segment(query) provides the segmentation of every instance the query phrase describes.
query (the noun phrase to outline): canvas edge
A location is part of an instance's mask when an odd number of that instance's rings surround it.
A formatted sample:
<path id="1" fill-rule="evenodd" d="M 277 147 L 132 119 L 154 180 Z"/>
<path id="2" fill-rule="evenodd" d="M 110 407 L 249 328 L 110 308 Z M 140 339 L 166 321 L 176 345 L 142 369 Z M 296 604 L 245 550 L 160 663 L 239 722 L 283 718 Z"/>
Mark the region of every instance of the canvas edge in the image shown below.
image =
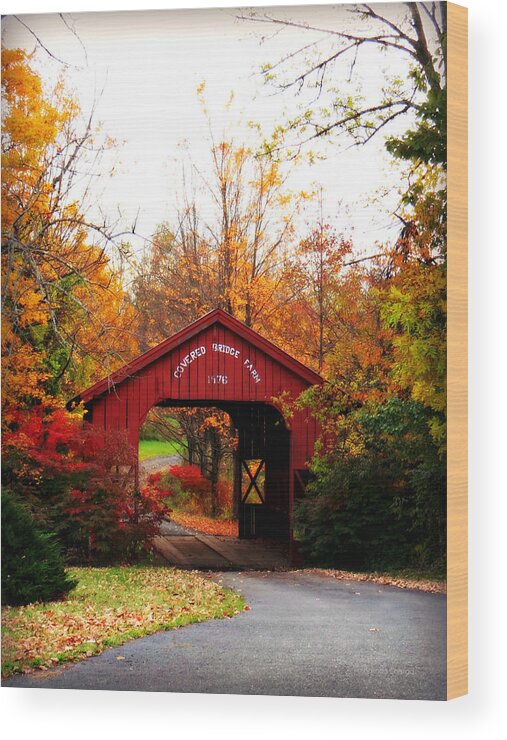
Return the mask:
<path id="1" fill-rule="evenodd" d="M 448 411 L 447 563 L 448 592 L 447 601 L 447 700 L 468 694 L 468 448 L 468 388 L 467 315 L 468 293 L 467 283 L 468 254 L 468 158 L 468 9 L 451 3 L 447 3 L 448 102 L 448 268 L 447 291 L 448 308 L 447 365 L 448 391 L 447 405 Z"/>

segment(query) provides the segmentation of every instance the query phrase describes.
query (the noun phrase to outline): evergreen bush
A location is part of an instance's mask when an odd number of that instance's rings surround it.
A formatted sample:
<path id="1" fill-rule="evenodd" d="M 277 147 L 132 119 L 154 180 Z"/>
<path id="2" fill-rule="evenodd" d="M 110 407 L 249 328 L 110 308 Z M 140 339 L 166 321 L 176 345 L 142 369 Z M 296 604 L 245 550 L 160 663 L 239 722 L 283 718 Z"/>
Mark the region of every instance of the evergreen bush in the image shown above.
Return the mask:
<path id="1" fill-rule="evenodd" d="M 14 496 L 10 491 L 3 491 L 1 499 L 2 509 L 1 513 L 2 531 L 2 584 L 1 591 L 3 604 L 20 605 L 41 601 L 50 601 L 60 598 L 76 586 L 77 582 L 69 578 L 65 571 L 63 559 L 57 542 L 52 534 L 45 533 L 38 529 L 29 511 Z"/>

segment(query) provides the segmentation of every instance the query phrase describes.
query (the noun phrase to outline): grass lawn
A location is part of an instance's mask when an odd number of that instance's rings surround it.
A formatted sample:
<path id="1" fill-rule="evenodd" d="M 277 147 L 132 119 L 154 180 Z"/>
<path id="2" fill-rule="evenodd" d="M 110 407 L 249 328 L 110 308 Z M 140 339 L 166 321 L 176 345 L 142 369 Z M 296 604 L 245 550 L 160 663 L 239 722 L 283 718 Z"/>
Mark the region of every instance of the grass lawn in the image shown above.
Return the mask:
<path id="1" fill-rule="evenodd" d="M 140 440 L 139 445 L 139 459 L 142 461 L 150 458 L 168 455 L 179 454 L 180 450 L 180 445 L 176 442 L 153 440 Z"/>
<path id="2" fill-rule="evenodd" d="M 64 600 L 17 607 L 2 607 L 2 675 L 48 668 L 67 661 L 78 660 L 100 653 L 106 648 L 122 644 L 131 639 L 209 619 L 231 617 L 244 609 L 244 602 L 239 595 L 196 573 L 165 567 L 144 566 L 140 567 L 73 568 L 69 571 L 79 584 Z"/>

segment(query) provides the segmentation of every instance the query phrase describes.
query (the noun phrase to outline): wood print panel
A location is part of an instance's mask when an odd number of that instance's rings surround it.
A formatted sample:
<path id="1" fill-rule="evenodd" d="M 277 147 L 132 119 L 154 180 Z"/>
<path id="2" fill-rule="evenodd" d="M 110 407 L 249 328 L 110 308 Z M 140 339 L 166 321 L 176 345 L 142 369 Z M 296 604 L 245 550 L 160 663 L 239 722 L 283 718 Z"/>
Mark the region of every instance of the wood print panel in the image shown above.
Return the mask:
<path id="1" fill-rule="evenodd" d="M 467 222 L 468 215 L 467 200 L 467 84 L 467 9 L 453 4 L 448 4 L 448 247 L 448 488 L 447 492 L 448 532 L 447 548 L 448 570 L 447 635 L 447 698 L 451 699 L 468 693 L 468 597 L 467 448 Z"/>

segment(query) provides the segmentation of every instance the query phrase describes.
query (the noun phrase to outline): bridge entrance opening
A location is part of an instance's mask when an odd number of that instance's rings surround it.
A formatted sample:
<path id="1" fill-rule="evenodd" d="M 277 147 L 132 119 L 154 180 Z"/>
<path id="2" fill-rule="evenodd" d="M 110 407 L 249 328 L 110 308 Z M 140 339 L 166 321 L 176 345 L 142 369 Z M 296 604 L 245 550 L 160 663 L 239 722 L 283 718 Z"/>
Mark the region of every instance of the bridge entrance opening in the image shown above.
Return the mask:
<path id="1" fill-rule="evenodd" d="M 214 407 L 205 406 L 203 402 L 189 401 L 184 407 L 169 400 L 162 400 L 150 411 L 141 429 L 141 437 L 167 440 L 167 446 L 154 447 L 170 454 L 157 458 L 158 469 L 181 463 L 197 467 L 208 483 L 207 493 L 188 501 L 176 501 L 176 505 L 214 517 L 229 516 L 237 522 L 237 533 L 240 538 L 258 538 L 288 541 L 290 537 L 289 517 L 290 501 L 290 433 L 280 412 L 272 406 L 262 403 L 224 403 Z M 145 464 L 147 470 L 153 469 L 148 460 Z M 140 451 L 146 447 L 141 438 Z"/>

